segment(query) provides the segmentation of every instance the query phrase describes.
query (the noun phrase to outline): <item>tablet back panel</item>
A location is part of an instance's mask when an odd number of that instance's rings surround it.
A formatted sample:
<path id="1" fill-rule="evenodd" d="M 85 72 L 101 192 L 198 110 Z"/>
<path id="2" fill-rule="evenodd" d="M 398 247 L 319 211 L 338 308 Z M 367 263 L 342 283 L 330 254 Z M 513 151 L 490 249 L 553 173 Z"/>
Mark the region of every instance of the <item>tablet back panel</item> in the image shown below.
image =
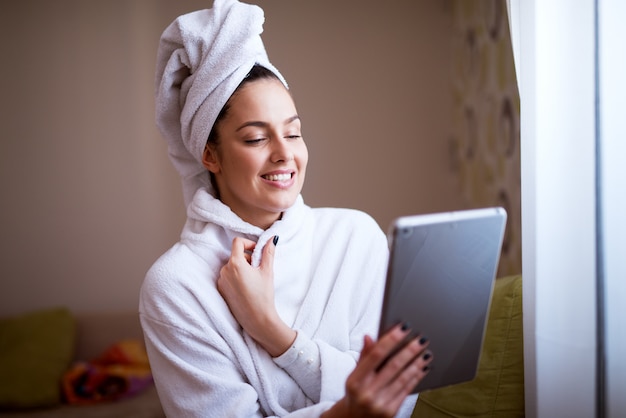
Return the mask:
<path id="1" fill-rule="evenodd" d="M 507 213 L 501 208 L 487 208 L 464 211 L 402 217 L 395 220 L 389 233 L 391 250 L 380 329 L 381 334 L 396 324 L 408 321 L 415 335 L 426 336 L 430 341 L 429 348 L 434 354 L 430 372 L 415 388 L 417 392 L 471 380 L 476 375 L 504 233 Z"/>

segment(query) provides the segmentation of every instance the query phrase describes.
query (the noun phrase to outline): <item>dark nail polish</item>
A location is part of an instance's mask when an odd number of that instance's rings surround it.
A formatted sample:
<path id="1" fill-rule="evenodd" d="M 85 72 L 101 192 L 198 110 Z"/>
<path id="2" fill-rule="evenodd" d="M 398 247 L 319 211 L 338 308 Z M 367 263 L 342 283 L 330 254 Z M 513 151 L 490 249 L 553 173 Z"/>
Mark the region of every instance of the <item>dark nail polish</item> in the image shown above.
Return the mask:
<path id="1" fill-rule="evenodd" d="M 425 353 L 423 356 L 423 360 L 425 360 L 425 361 L 430 359 L 433 356 L 429 353 Z"/>
<path id="2" fill-rule="evenodd" d="M 428 366 L 424 366 L 422 370 L 424 372 L 428 372 L 430 369 L 430 367 Z"/>
<path id="3" fill-rule="evenodd" d="M 402 322 L 401 329 L 402 331 L 406 331 L 410 329 L 410 324 L 408 322 L 404 322 L 403 324 Z"/>
<path id="4" fill-rule="evenodd" d="M 424 337 L 422 337 L 419 339 L 419 343 L 422 345 L 426 344 L 428 342 L 428 338 Z"/>
<path id="5" fill-rule="evenodd" d="M 278 242 L 279 238 L 279 237 L 277 234 L 275 237 L 274 235 L 273 242 L 274 246 L 276 246 Z"/>

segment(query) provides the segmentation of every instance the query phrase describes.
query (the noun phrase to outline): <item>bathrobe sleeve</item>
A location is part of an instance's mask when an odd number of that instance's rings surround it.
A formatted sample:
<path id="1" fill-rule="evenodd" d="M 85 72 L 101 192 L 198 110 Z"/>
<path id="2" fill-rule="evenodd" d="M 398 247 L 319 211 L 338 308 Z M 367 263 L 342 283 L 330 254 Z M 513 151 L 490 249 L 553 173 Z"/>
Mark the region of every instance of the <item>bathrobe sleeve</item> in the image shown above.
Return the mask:
<path id="1" fill-rule="evenodd" d="M 152 367 L 159 375 L 155 381 L 163 408 L 167 417 L 211 417 L 215 416 L 252 417 L 275 417 L 263 413 L 257 391 L 249 384 L 243 380 L 235 364 L 216 349 L 207 350 L 207 346 L 196 336 L 142 315 L 142 321 L 148 343 Z M 311 405 L 281 416 L 292 418 L 303 417 L 318 417 L 335 403 L 328 401 Z M 201 358 L 206 359 L 200 363 L 206 366 L 201 368 L 194 354 L 202 349 Z M 158 384 L 170 381 L 176 384 Z M 183 348 L 186 355 L 181 354 Z"/>
<path id="2" fill-rule="evenodd" d="M 243 384 L 240 369 L 234 362 L 233 356 L 229 356 L 227 343 L 217 332 L 214 327 L 201 323 L 208 317 L 204 303 L 200 303 L 201 294 L 195 295 L 198 291 L 203 292 L 217 313 L 221 309 L 218 299 L 211 295 L 209 287 L 201 285 L 203 277 L 210 277 L 209 266 L 201 261 L 185 245 L 177 244 L 160 258 L 149 271 L 142 286 L 140 298 L 140 317 L 155 382 L 163 408 L 167 416 L 179 417 L 228 416 L 258 416 L 257 396 L 253 388 Z M 215 402 L 210 400 L 222 398 L 230 402 Z"/>
<path id="3" fill-rule="evenodd" d="M 141 290 L 140 303 L 140 317 L 155 382 L 163 408 L 167 416 L 178 417 L 205 417 L 222 416 L 245 417 L 271 417 L 279 415 L 272 406 L 260 387 L 259 382 L 250 381 L 250 371 L 255 369 L 250 353 L 242 343 L 241 329 L 228 312 L 228 307 L 212 285 L 203 285 L 209 276 L 208 265 L 193 254 L 186 246 L 177 244 L 154 264 L 147 275 Z M 301 399 L 291 413 L 279 413 L 286 417 L 319 417 L 321 413 L 332 406 L 333 402 L 316 403 Z M 181 261 L 184 265 L 185 281 L 180 281 Z"/>

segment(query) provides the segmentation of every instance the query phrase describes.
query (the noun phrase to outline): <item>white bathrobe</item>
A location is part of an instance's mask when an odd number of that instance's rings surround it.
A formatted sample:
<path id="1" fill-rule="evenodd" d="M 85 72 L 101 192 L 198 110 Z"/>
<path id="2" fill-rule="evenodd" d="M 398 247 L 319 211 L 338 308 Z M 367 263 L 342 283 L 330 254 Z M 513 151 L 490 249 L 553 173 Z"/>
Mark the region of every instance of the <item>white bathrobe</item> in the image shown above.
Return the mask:
<path id="1" fill-rule="evenodd" d="M 179 242 L 158 259 L 148 272 L 141 290 L 140 315 L 155 381 L 166 415 L 173 417 L 257 417 L 264 416 L 317 417 L 344 395 L 346 378 L 355 366 L 366 333 L 376 338 L 388 256 L 387 238 L 374 220 L 364 213 L 355 210 L 327 208 L 312 209 L 304 204 L 301 197 L 267 231 L 246 223 L 204 189 L 200 189 L 189 206 L 188 217 Z M 258 266 L 263 246 L 275 235 L 279 236 L 274 263 L 275 301 L 280 317 L 298 333 L 291 348 L 278 358 L 273 358 L 242 330 L 217 290 L 216 281 L 220 270 L 230 256 L 233 237 L 242 236 L 258 242 L 252 256 L 252 265 Z M 410 397 L 405 406 L 409 414 L 416 397 Z"/>

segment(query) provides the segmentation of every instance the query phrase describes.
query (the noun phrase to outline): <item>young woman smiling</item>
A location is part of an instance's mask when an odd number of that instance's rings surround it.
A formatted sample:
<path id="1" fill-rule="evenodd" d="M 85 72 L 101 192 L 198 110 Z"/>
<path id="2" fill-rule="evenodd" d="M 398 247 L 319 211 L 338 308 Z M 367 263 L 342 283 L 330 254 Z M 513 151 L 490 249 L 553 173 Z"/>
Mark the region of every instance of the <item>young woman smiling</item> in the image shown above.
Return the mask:
<path id="1" fill-rule="evenodd" d="M 301 196 L 308 159 L 299 113 L 281 75 L 258 50 L 259 43 L 239 39 L 242 25 L 263 24 L 257 8 L 230 0 L 216 1 L 213 9 L 182 16 L 164 32 L 160 52 L 162 77 L 158 79 L 157 110 L 160 127 L 169 142 L 171 158 L 183 178 L 188 203 L 187 220 L 179 242 L 157 260 L 147 274 L 140 294 L 140 316 L 155 382 L 166 415 L 180 417 L 253 417 L 276 416 L 311 417 L 375 417 L 409 416 L 416 398 L 409 392 L 425 376 L 432 358 L 426 338 L 413 339 L 388 359 L 409 333 L 408 325 L 399 325 L 375 341 L 388 255 L 386 237 L 372 218 L 357 210 L 307 207 Z M 206 87 L 217 78 L 214 61 L 225 60 L 233 69 L 211 89 Z M 189 47 L 200 39 L 203 45 L 222 45 L 223 51 Z M 253 53 L 233 61 L 233 56 L 245 49 L 248 44 Z M 236 81 L 232 91 L 218 87 Z M 189 65 L 192 69 L 184 80 L 179 77 Z M 192 51 L 211 51 L 198 58 Z M 231 43 L 224 33 L 234 33 Z"/>

